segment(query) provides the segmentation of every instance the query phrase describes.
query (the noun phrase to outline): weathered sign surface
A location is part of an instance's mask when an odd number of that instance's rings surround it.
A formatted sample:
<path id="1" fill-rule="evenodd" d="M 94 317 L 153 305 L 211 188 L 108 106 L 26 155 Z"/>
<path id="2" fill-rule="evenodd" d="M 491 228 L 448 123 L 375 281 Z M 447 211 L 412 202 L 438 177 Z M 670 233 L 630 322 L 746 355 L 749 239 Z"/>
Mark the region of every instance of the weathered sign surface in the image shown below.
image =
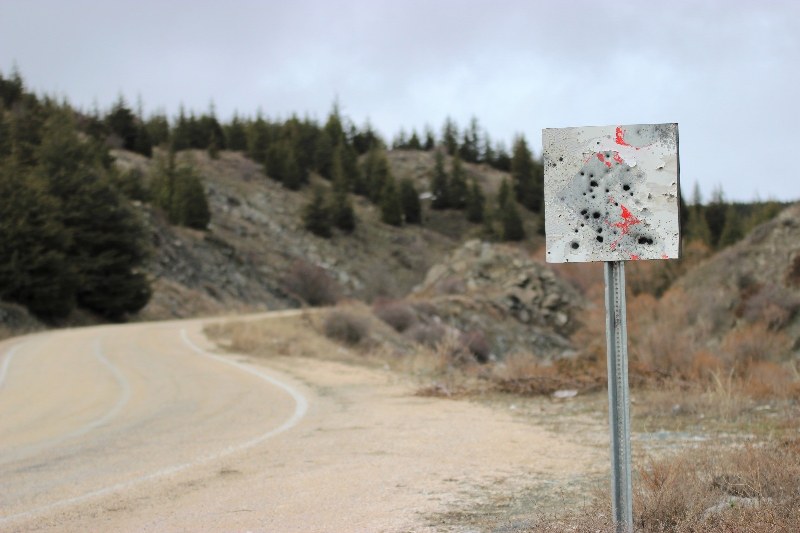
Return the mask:
<path id="1" fill-rule="evenodd" d="M 571 262 L 610 261 L 678 258 L 680 252 L 678 125 L 673 123 L 548 129 L 543 130 L 545 197 L 545 217 L 547 262 Z"/>

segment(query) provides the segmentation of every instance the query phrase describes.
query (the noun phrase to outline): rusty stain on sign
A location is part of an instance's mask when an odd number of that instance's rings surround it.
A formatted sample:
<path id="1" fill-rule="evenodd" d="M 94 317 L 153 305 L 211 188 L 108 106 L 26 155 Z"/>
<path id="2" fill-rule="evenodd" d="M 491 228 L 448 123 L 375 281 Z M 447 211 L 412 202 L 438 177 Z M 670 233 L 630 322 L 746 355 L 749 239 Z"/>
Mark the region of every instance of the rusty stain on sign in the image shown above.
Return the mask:
<path id="1" fill-rule="evenodd" d="M 667 259 L 678 258 L 680 253 L 678 126 L 673 123 L 543 129 L 545 196 L 545 221 L 548 263 L 573 262 Z"/>

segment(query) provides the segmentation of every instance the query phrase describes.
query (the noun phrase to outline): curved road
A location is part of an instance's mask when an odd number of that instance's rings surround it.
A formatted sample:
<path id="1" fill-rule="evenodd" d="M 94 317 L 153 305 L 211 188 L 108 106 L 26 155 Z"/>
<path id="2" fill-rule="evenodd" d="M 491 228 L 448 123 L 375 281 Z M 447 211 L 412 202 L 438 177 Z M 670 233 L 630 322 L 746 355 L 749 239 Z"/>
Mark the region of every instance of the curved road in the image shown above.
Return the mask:
<path id="1" fill-rule="evenodd" d="M 177 322 L 98 327 L 49 332 L 11 340 L 0 345 L 0 531 L 21 529 L 49 515 L 75 508 L 94 500 L 145 486 L 154 480 L 197 469 L 257 445 L 294 427 L 305 415 L 308 401 L 295 388 L 261 369 L 236 360 L 211 354 L 202 348 L 201 321 Z"/>

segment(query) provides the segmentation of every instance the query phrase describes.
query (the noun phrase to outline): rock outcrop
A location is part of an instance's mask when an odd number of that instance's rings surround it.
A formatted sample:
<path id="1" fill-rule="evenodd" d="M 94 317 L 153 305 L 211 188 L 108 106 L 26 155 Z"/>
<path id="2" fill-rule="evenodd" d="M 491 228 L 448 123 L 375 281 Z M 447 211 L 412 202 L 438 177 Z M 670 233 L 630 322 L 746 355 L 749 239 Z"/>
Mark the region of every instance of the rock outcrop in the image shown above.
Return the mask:
<path id="1" fill-rule="evenodd" d="M 526 253 L 515 247 L 472 240 L 459 247 L 443 261 L 430 269 L 423 283 L 413 290 L 411 299 L 424 319 L 440 321 L 465 333 L 478 332 L 488 339 L 494 355 L 498 357 L 517 351 L 526 351 L 543 358 L 561 357 L 571 352 L 569 337 L 577 327 L 576 312 L 580 304 L 580 297 L 572 287 L 558 278 L 550 268 L 529 258 Z"/>

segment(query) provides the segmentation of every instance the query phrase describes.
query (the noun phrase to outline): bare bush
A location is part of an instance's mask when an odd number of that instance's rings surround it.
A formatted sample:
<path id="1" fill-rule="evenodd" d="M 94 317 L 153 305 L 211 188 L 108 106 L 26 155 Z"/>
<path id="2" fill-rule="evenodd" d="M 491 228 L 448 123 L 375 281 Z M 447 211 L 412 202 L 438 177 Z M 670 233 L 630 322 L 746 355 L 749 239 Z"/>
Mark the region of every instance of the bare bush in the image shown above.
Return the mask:
<path id="1" fill-rule="evenodd" d="M 402 333 L 407 330 L 416 323 L 417 318 L 412 307 L 406 303 L 398 301 L 387 301 L 384 300 L 376 302 L 373 306 L 373 311 L 376 316 L 389 325 L 398 332 Z"/>
<path id="2" fill-rule="evenodd" d="M 354 345 L 359 343 L 366 338 L 369 332 L 369 323 L 365 318 L 348 311 L 336 309 L 332 311 L 326 316 L 324 324 L 324 332 L 327 337 L 348 344 Z"/>
<path id="3" fill-rule="evenodd" d="M 489 361 L 491 354 L 491 345 L 485 334 L 481 331 L 476 330 L 463 332 L 460 337 L 460 343 L 479 363 L 485 363 Z"/>
<path id="4" fill-rule="evenodd" d="M 302 260 L 296 260 L 282 279 L 284 288 L 290 295 L 295 296 L 311 306 L 320 306 L 333 305 L 341 298 L 341 288 L 338 284 L 325 269 Z"/>
<path id="5" fill-rule="evenodd" d="M 441 324 L 435 323 L 426 324 L 424 323 L 417 323 L 405 332 L 405 336 L 410 339 L 421 345 L 432 348 L 443 341 L 447 330 Z"/>
<path id="6" fill-rule="evenodd" d="M 800 301 L 789 291 L 775 284 L 767 284 L 758 286 L 752 286 L 743 291 L 741 300 L 736 313 L 750 323 L 763 322 L 772 330 L 779 330 L 784 328 L 795 316 L 800 308 Z"/>

